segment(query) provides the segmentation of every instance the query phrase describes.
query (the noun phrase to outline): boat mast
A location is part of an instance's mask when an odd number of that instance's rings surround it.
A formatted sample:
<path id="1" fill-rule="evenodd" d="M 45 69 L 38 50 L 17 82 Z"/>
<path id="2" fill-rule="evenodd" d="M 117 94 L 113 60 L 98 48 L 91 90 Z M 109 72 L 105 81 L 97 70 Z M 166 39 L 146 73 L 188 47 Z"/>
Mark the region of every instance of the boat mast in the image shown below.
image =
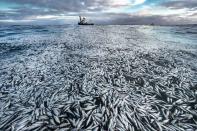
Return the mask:
<path id="1" fill-rule="evenodd" d="M 82 17 L 80 16 L 79 15 L 80 23 L 82 21 Z"/>

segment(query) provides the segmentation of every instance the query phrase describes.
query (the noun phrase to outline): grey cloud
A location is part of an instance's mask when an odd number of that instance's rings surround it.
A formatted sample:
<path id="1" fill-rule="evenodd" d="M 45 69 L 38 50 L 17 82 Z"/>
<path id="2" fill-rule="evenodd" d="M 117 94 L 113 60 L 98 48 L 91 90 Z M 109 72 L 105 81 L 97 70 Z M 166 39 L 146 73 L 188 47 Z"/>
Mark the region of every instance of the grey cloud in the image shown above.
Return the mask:
<path id="1" fill-rule="evenodd" d="M 197 9 L 197 0 L 178 0 L 174 1 L 168 1 L 161 4 L 163 6 L 174 9 L 178 9 L 187 8 L 191 10 Z"/>
<path id="2" fill-rule="evenodd" d="M 124 14 L 116 14 L 110 13 L 112 14 L 106 14 L 106 19 L 108 16 L 108 18 L 105 22 L 105 19 L 100 19 L 96 22 L 100 23 L 111 24 L 128 25 L 147 25 L 154 23 L 156 25 L 173 25 L 190 24 L 196 24 L 197 20 L 196 18 L 190 18 L 186 19 L 179 16 L 180 15 L 176 15 L 162 16 L 163 15 L 143 16 L 134 15 Z"/>
<path id="3" fill-rule="evenodd" d="M 89 11 L 93 12 L 97 12 L 102 10 L 108 6 L 109 4 L 107 0 L 1 0 L 7 2 L 11 2 L 21 5 L 18 7 L 12 8 L 14 13 L 15 14 L 11 14 L 7 12 L 0 12 L 0 19 L 22 19 L 26 17 L 40 15 L 58 15 L 63 14 L 67 15 L 72 12 L 78 13 L 77 14 L 77 15 L 82 14 Z"/>
<path id="4" fill-rule="evenodd" d="M 108 1 L 106 0 L 16 0 L 4 0 L 4 1 L 17 3 L 22 4 L 28 4 L 34 6 L 45 8 L 54 9 L 61 11 L 78 12 L 86 10 L 90 10 L 92 11 L 93 9 L 89 7 L 97 7 L 94 9 L 98 10 L 102 10 L 105 6 L 109 5 Z"/>
<path id="5" fill-rule="evenodd" d="M 19 13 L 11 11 L 5 11 L 7 12 L 3 11 L 0 11 L 0 20 L 2 20 L 18 17 L 16 16 L 20 16 Z"/>
<path id="6" fill-rule="evenodd" d="M 24 6 L 22 6 L 13 8 L 13 10 L 9 12 L 10 11 L 4 12 L 6 11 L 0 11 L 0 20 L 12 19 L 15 20 L 24 20 L 30 17 L 32 17 L 40 15 L 53 15 L 60 16 L 58 15 L 63 14 L 66 16 L 76 16 L 75 20 L 69 22 L 73 23 L 77 23 L 76 19 L 77 19 L 79 14 L 85 15 L 86 16 L 94 22 L 98 24 L 138 24 L 138 25 L 155 23 L 155 24 L 159 25 L 192 24 L 196 24 L 197 20 L 196 17 L 192 18 L 182 18 L 181 16 L 177 15 L 172 15 L 166 16 L 158 15 L 148 16 L 134 15 L 123 13 L 102 13 L 102 9 L 103 10 L 111 5 L 108 2 L 108 0 L 53 0 L 5 0 L 3 1 L 9 2 L 13 2 L 19 4 Z M 195 0 L 185 1 L 187 0 L 179 0 L 175 1 L 171 1 L 162 3 L 161 5 L 170 8 L 178 9 L 181 8 L 187 8 L 191 10 L 193 9 L 194 10 L 197 6 L 197 1 Z M 49 19 L 51 20 L 39 20 L 39 22 L 44 23 L 46 22 L 46 24 L 51 21 L 53 23 L 58 23 L 57 20 Z M 64 23 L 65 20 L 61 20 L 59 21 L 63 21 L 59 23 Z M 90 11 L 95 13 L 89 13 Z M 195 15 L 197 14 L 192 14 Z M 35 20 L 34 23 L 36 22 Z"/>
<path id="7" fill-rule="evenodd" d="M 196 17 L 197 19 L 197 11 L 196 13 L 193 13 L 189 16 Z"/>
<path id="8" fill-rule="evenodd" d="M 11 11 L 0 11 L 0 20 L 8 19 L 12 19 L 16 20 L 25 19 L 26 17 L 33 16 L 42 15 L 46 15 L 50 14 L 51 15 L 59 13 L 58 11 L 53 10 L 43 11 L 43 9 L 35 9 L 29 8 L 23 7 L 25 8 L 20 8 L 14 9 Z"/>
<path id="9" fill-rule="evenodd" d="M 178 15 L 160 16 L 162 15 L 146 16 L 131 15 L 124 13 L 120 14 L 108 13 L 102 13 L 93 15 L 86 13 L 88 14 L 83 14 L 86 16 L 95 23 L 98 24 L 105 24 L 124 25 L 148 25 L 153 23 L 156 25 L 173 25 L 192 24 L 197 24 L 197 18 L 183 18 Z M 33 24 L 59 24 L 72 23 L 77 24 L 77 21 L 75 20 L 72 20 L 69 22 L 64 19 L 54 20 L 55 19 L 51 19 L 49 20 L 44 20 L 34 21 L 33 20 Z M 76 19 L 78 18 L 77 14 L 76 16 Z M 17 19 L 20 20 L 20 17 Z M 192 14 L 195 15 L 197 14 Z M 32 24 L 32 23 L 28 23 L 31 24 Z M 71 16 L 73 16 L 72 14 Z"/>

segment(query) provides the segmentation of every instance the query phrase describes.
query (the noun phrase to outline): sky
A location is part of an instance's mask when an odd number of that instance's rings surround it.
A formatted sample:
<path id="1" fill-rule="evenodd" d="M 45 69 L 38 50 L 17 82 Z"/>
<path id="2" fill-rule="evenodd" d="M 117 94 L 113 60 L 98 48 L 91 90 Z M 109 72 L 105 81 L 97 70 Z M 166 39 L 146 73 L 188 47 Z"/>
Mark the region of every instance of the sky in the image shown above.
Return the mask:
<path id="1" fill-rule="evenodd" d="M 190 24 L 197 24 L 197 0 L 0 0 L 0 23 L 26 24 L 76 24 L 78 20 L 79 15 L 87 17 L 88 20 L 97 24 L 136 24 L 140 25 L 145 24 L 149 24 L 153 23 L 157 25 L 167 25 Z"/>

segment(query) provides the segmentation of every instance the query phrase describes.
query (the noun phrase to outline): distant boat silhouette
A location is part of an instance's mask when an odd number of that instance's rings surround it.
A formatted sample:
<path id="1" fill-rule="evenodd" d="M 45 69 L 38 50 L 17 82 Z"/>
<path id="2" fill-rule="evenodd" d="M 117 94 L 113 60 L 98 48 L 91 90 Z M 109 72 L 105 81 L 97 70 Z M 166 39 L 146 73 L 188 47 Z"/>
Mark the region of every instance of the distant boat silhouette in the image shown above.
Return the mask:
<path id="1" fill-rule="evenodd" d="M 89 23 L 87 22 L 85 17 L 79 16 L 79 20 L 78 25 L 94 25 L 94 23 Z"/>

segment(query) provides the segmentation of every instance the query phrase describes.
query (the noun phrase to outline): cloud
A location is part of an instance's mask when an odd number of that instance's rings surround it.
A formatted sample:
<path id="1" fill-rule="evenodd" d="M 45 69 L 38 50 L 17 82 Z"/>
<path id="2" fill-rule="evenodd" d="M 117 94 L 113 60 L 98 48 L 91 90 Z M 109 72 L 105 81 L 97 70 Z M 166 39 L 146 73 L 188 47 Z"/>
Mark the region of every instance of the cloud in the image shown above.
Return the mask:
<path id="1" fill-rule="evenodd" d="M 7 2 L 11 2 L 23 5 L 28 5 L 45 8 L 55 9 L 61 11 L 67 11 L 78 12 L 89 11 L 93 11 L 93 9 L 96 9 L 96 11 L 100 10 L 104 10 L 107 8 L 117 7 L 126 6 L 137 5 L 142 4 L 147 0 L 55 0 L 36 0 L 38 1 L 32 0 L 1 0 Z"/>
<path id="2" fill-rule="evenodd" d="M 163 2 L 156 2 L 160 4 L 150 5 L 149 2 L 148 0 L 55 0 L 1 0 L 8 4 L 18 5 L 17 6 L 13 6 L 8 9 L 10 10 L 1 10 L 0 6 L 0 20 L 3 21 L 7 20 L 13 22 L 26 21 L 31 22 L 31 21 L 35 23 L 36 21 L 44 23 L 45 21 L 55 23 L 54 21 L 62 21 L 58 23 L 65 23 L 65 21 L 72 23 L 77 23 L 78 15 L 82 15 L 86 16 L 90 19 L 99 24 L 144 24 L 150 24 L 152 23 L 165 25 L 168 24 L 176 24 L 197 23 L 196 13 L 197 1 L 195 0 L 170 0 Z M 150 2 L 151 3 L 155 2 Z"/>
<path id="3" fill-rule="evenodd" d="M 177 0 L 175 1 L 169 1 L 162 3 L 162 7 L 163 6 L 174 9 L 178 9 L 187 8 L 191 10 L 197 9 L 197 0 Z"/>
<path id="4" fill-rule="evenodd" d="M 2 0 L 6 2 L 11 2 L 16 3 L 22 5 L 29 5 L 33 7 L 38 7 L 43 8 L 54 9 L 60 11 L 78 12 L 86 10 L 89 10 L 90 7 L 97 7 L 97 11 L 99 7 L 100 10 L 104 9 L 102 8 L 111 4 L 109 4 L 109 1 L 105 0 L 55 0 L 57 1 L 53 0 L 21 0 Z"/>
<path id="5" fill-rule="evenodd" d="M 113 6 L 117 7 L 124 6 L 132 6 L 142 4 L 147 0 L 109 0 L 108 4 L 109 2 L 109 6 Z"/>
<path id="6" fill-rule="evenodd" d="M 148 25 L 154 23 L 156 25 L 171 25 L 188 24 L 194 24 L 197 20 L 197 18 L 194 18 L 192 17 L 188 19 L 184 19 L 186 18 L 179 16 L 181 15 L 170 15 L 166 16 L 160 15 L 145 15 L 129 14 L 124 14 L 126 13 L 118 14 L 110 13 L 105 15 L 104 19 L 101 19 L 97 22 L 100 23 L 104 23 L 108 24 L 108 23 L 112 24 L 127 25 Z M 98 15 L 97 17 L 99 17 Z M 103 15 L 102 16 L 103 18 Z"/>
<path id="7" fill-rule="evenodd" d="M 137 5 L 142 4 L 146 2 L 146 0 L 136 0 L 135 2 L 134 0 L 134 5 Z"/>

